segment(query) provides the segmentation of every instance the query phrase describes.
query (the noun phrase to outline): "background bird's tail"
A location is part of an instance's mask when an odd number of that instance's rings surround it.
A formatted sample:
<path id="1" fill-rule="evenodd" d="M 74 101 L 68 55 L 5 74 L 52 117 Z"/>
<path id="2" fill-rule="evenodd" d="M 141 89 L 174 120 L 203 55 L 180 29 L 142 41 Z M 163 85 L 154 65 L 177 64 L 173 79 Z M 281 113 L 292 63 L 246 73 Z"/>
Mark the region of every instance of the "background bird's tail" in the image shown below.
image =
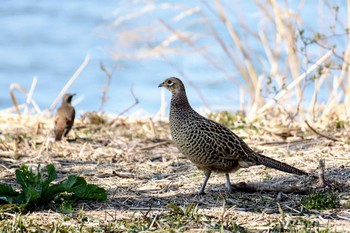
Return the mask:
<path id="1" fill-rule="evenodd" d="M 255 161 L 258 165 L 262 165 L 279 170 L 285 172 L 298 175 L 309 175 L 308 173 L 289 165 L 273 159 L 268 157 L 261 154 L 256 153 L 254 157 Z"/>

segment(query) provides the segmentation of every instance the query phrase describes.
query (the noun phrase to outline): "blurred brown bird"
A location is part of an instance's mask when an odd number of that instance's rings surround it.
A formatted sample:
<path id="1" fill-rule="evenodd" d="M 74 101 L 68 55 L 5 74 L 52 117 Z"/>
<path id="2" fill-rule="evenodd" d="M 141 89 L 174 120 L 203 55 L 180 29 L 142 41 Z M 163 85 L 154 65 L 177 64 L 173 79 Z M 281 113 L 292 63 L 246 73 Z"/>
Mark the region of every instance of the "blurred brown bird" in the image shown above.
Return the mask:
<path id="1" fill-rule="evenodd" d="M 226 177 L 226 186 L 228 191 L 232 192 L 232 187 L 230 182 L 229 173 L 234 172 L 241 168 L 245 168 L 256 165 L 262 165 L 282 171 L 298 175 L 309 175 L 308 173 L 286 164 L 265 156 L 252 150 L 245 142 L 230 130 L 217 122 L 207 119 L 196 112 L 190 105 L 187 98 L 184 85 L 180 79 L 172 77 L 165 80 L 159 87 L 164 87 L 172 93 L 169 122 L 172 138 L 175 144 L 182 153 L 196 165 L 198 169 L 204 171 L 205 177 L 204 181 L 198 193 L 203 195 L 208 180 L 212 172 L 217 172 L 224 173 Z"/>
<path id="2" fill-rule="evenodd" d="M 63 135 L 65 138 L 71 129 L 74 123 L 75 115 L 75 110 L 71 103 L 72 99 L 75 94 L 70 94 L 68 93 L 63 96 L 61 106 L 58 108 L 55 119 L 55 140 L 59 142 L 62 138 Z"/>

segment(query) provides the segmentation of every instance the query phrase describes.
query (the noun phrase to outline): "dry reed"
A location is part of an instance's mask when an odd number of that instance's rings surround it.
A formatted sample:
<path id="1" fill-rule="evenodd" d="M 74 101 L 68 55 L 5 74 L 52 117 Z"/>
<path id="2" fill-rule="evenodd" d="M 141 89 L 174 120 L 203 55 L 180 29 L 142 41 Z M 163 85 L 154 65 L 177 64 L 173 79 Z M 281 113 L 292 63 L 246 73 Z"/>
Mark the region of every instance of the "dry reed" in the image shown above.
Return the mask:
<path id="1" fill-rule="evenodd" d="M 333 31 L 314 31 L 296 12 L 302 12 L 304 7 L 302 3 L 292 7 L 289 1 L 283 2 L 272 0 L 263 5 L 260 1 L 250 2 L 255 8 L 257 31 L 248 26 L 246 15 L 242 16 L 239 11 L 239 7 L 233 8 L 231 4 L 220 0 L 210 1 L 203 0 L 195 6 L 173 5 L 166 7 L 151 3 L 145 3 L 141 10 L 120 14 L 117 18 L 118 25 L 113 25 L 117 31 L 119 26 L 124 26 L 124 32 L 118 31 L 117 39 L 126 43 L 125 38 L 133 38 L 130 47 L 136 42 L 146 44 L 141 53 L 135 52 L 131 53 L 119 51 L 114 56 L 134 59 L 157 56 L 172 66 L 174 70 L 195 86 L 188 71 L 184 72 L 172 58 L 171 54 L 182 55 L 195 53 L 201 56 L 207 62 L 208 66 L 214 68 L 217 72 L 217 76 L 222 75 L 239 87 L 240 93 L 244 93 L 249 97 L 239 98 L 246 104 L 240 103 L 251 120 L 257 119 L 270 113 L 266 110 L 274 106 L 280 106 L 292 115 L 292 119 L 301 123 L 306 119 L 313 121 L 321 120 L 335 114 L 342 119 L 346 119 L 350 110 L 344 107 L 349 105 L 350 99 L 350 85 L 346 78 L 349 74 L 350 40 L 346 31 L 350 22 L 348 14 L 346 23 L 336 16 L 337 8 L 329 4 L 321 5 L 330 15 L 334 14 L 336 19 L 325 21 L 331 24 L 334 20 Z M 148 14 L 160 11 L 178 12 L 171 18 L 153 18 L 149 16 L 148 24 L 125 30 L 127 24 L 145 16 L 145 8 Z M 213 43 L 221 53 L 214 53 L 210 48 Z M 208 107 L 204 97 L 195 87 L 204 104 Z M 198 27 L 204 24 L 203 30 L 191 29 L 194 25 Z M 337 52 L 334 45 L 340 40 L 344 46 L 337 46 Z M 260 46 L 263 50 L 258 53 L 253 49 Z M 242 77 L 236 78 L 232 70 L 238 73 Z M 210 43 L 203 46 L 203 38 Z M 147 37 L 141 36 L 147 31 Z M 339 10 L 344 10 L 344 3 Z M 350 7 L 348 1 L 347 12 Z M 236 18 L 236 23 L 231 22 Z M 226 33 L 230 38 L 225 37 Z"/>

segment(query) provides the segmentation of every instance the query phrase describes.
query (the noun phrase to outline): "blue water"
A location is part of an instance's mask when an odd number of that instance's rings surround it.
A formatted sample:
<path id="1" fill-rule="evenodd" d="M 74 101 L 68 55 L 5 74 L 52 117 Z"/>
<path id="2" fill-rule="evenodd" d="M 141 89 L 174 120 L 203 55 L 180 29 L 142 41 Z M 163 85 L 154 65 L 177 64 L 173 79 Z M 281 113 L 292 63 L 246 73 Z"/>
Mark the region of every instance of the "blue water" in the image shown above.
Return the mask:
<path id="1" fill-rule="evenodd" d="M 103 111 L 117 114 L 132 105 L 134 101 L 130 91 L 131 87 L 140 103 L 127 113 L 155 114 L 160 106 L 160 91 L 157 87 L 167 76 L 181 76 L 178 71 L 162 59 L 154 56 L 142 59 L 112 58 L 119 55 L 147 50 L 148 45 L 141 40 L 130 47 L 118 40 L 118 31 L 123 32 L 147 25 L 162 28 L 163 30 L 152 35 L 159 41 L 170 36 L 159 23 L 160 18 L 175 28 L 197 32 L 208 32 L 208 26 L 191 18 L 180 21 L 171 20 L 180 12 L 176 5 L 183 9 L 199 5 L 204 13 L 208 15 L 223 40 L 231 41 L 228 32 L 200 1 L 154 1 L 154 6 L 160 8 L 113 27 L 115 20 L 139 11 L 150 5 L 142 2 L 104 0 L 100 1 L 73 0 L 69 1 L 53 1 L 1 0 L 0 17 L 0 110 L 13 106 L 9 93 L 10 83 L 18 83 L 29 91 L 34 75 L 39 80 L 33 97 L 41 109 L 47 109 L 63 87 L 83 61 L 88 52 L 91 56 L 91 61 L 68 91 L 76 93 L 80 100 L 76 107 L 79 112 L 100 110 L 102 91 L 106 84 L 106 78 L 99 65 L 101 61 L 110 70 L 117 63 L 108 95 L 109 99 L 104 106 Z M 183 54 L 171 54 L 167 56 L 177 68 L 186 73 L 204 97 L 204 101 L 196 90 L 184 79 L 191 102 L 196 107 L 207 106 L 214 110 L 222 108 L 239 109 L 239 89 L 238 84 L 243 82 L 237 71 L 224 57 L 223 53 L 212 40 L 204 36 L 198 42 L 197 46 L 206 46 L 215 59 L 222 57 L 218 62 L 236 79 L 232 82 L 205 61 L 198 53 L 190 52 Z M 244 18 L 249 28 L 256 31 L 261 23 L 255 1 L 234 1 L 233 5 L 223 0 L 231 22 L 235 26 L 239 24 L 240 18 Z M 306 22 L 306 29 L 318 30 L 325 26 L 325 22 L 314 16 L 319 13 L 320 1 L 308 1 L 300 15 L 301 19 Z M 346 22 L 345 1 L 330 1 L 330 4 L 342 6 L 338 16 Z M 16 91 L 19 103 L 25 103 L 25 95 Z M 259 54 L 264 52 L 261 45 L 256 45 L 251 49 Z M 291 1 L 292 7 L 297 13 L 299 2 Z M 244 31 L 237 26 L 236 30 L 244 37 Z M 264 72 L 264 67 L 257 67 L 258 72 Z M 325 19 L 329 12 L 324 9 Z M 231 49 L 235 46 L 228 43 Z M 192 48 L 184 46 L 184 50 Z M 145 37 L 150 36 L 144 32 Z"/>

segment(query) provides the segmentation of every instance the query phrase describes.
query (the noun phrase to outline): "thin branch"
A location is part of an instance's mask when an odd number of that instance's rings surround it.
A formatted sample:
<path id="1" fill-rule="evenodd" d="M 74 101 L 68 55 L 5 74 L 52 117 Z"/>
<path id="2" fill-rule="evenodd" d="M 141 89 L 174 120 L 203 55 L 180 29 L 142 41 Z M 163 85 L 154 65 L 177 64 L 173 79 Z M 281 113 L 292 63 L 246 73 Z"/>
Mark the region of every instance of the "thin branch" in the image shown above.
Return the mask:
<path id="1" fill-rule="evenodd" d="M 309 124 L 307 120 L 305 120 L 305 122 L 310 129 L 312 131 L 316 134 L 320 136 L 328 139 L 334 141 L 338 141 L 338 140 L 332 137 L 326 135 L 319 132 Z"/>
<path id="2" fill-rule="evenodd" d="M 117 117 L 110 122 L 109 125 L 111 125 L 112 128 L 116 126 L 119 118 L 120 116 L 127 112 L 138 104 L 139 104 L 139 100 L 135 95 L 132 88 L 131 87 L 130 91 L 134 99 L 134 103 L 127 108 L 117 115 Z"/>
<path id="3" fill-rule="evenodd" d="M 304 194 L 308 194 L 313 190 L 309 187 L 304 187 L 306 186 L 300 187 L 296 186 L 284 185 L 274 185 L 262 183 L 251 183 L 239 182 L 241 183 L 233 184 L 232 187 L 235 191 L 253 192 L 259 192 L 263 191 L 270 192 L 274 192 L 293 193 Z"/>
<path id="4" fill-rule="evenodd" d="M 231 80 L 235 80 L 235 77 L 229 72 L 227 72 L 223 66 L 217 61 L 216 57 L 211 54 L 207 49 L 198 47 L 195 42 L 191 40 L 191 39 L 187 34 L 183 33 L 180 32 L 167 23 L 163 20 L 159 18 L 159 22 L 168 30 L 178 37 L 178 39 L 184 42 L 189 46 L 193 48 L 198 51 L 200 55 L 208 61 L 210 65 L 211 65 L 219 71 L 223 73 L 225 75 Z"/>
<path id="5" fill-rule="evenodd" d="M 110 86 L 112 77 L 115 70 L 117 66 L 117 64 L 115 64 L 112 70 L 113 71 L 109 71 L 101 61 L 100 64 L 100 68 L 105 74 L 107 79 L 106 84 L 106 85 L 102 90 L 102 94 L 100 106 L 99 108 L 101 112 L 102 111 L 104 107 L 106 101 L 107 102 L 109 98 L 106 93 L 109 91 Z"/>
<path id="6" fill-rule="evenodd" d="M 167 140 L 162 142 L 151 144 L 153 145 L 150 145 L 140 148 L 140 150 L 147 150 L 152 149 L 156 147 L 166 145 L 171 144 L 171 142 Z"/>
<path id="7" fill-rule="evenodd" d="M 333 49 L 329 51 L 323 56 L 314 64 L 306 71 L 297 78 L 292 82 L 284 89 L 280 91 L 277 95 L 262 107 L 258 110 L 258 114 L 262 113 L 263 112 L 267 109 L 271 107 L 275 102 L 277 102 L 287 93 L 293 88 L 300 82 L 304 79 L 305 79 L 307 75 L 316 69 L 323 63 L 333 54 L 334 54 L 334 49 Z"/>

